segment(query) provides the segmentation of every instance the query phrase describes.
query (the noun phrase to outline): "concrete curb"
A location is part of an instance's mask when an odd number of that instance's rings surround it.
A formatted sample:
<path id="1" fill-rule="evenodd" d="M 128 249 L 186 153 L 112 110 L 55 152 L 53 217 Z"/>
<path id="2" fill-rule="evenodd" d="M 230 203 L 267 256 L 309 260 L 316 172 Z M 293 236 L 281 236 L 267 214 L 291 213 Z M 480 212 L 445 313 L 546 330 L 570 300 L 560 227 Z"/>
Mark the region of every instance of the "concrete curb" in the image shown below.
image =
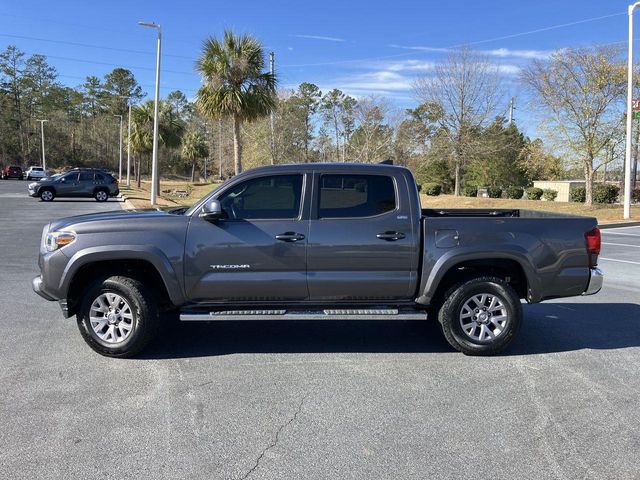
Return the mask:
<path id="1" fill-rule="evenodd" d="M 598 228 L 603 229 L 610 229 L 614 228 L 627 227 L 640 226 L 640 221 L 628 221 L 626 222 L 608 223 L 600 224 L 599 223 Z"/>
<path id="2" fill-rule="evenodd" d="M 119 198 L 122 200 L 121 204 L 121 208 L 124 210 L 134 210 L 135 206 L 129 201 L 126 195 L 119 194 L 117 198 Z"/>

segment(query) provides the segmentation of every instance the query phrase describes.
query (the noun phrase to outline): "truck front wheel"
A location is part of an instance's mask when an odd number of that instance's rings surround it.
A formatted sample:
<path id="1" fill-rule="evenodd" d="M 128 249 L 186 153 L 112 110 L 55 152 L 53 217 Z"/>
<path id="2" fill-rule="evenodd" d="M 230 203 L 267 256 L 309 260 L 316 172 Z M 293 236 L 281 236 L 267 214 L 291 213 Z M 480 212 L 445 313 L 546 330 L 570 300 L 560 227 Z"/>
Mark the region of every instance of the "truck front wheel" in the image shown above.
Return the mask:
<path id="1" fill-rule="evenodd" d="M 496 277 L 479 277 L 454 286 L 446 295 L 447 300 L 441 306 L 438 317 L 445 337 L 452 347 L 468 355 L 489 355 L 497 353 L 508 346 L 514 339 L 521 327 L 522 321 L 522 307 L 519 297 L 512 287 L 501 279 Z"/>
<path id="2" fill-rule="evenodd" d="M 158 322 L 158 313 L 151 293 L 137 280 L 121 276 L 113 276 L 108 278 L 96 281 L 84 294 L 77 316 L 77 323 L 83 338 L 90 347 L 99 354 L 111 357 L 131 357 L 141 352 L 151 339 Z"/>

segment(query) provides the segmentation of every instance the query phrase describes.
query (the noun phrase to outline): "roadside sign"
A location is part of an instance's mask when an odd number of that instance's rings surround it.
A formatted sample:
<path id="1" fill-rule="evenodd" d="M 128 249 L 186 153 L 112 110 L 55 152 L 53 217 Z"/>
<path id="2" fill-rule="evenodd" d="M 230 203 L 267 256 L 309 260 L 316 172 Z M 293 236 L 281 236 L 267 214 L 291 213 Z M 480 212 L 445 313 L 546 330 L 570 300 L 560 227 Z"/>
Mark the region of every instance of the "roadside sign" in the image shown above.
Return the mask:
<path id="1" fill-rule="evenodd" d="M 640 111 L 633 111 L 632 114 L 632 118 L 635 119 L 640 119 Z"/>
<path id="2" fill-rule="evenodd" d="M 635 112 L 640 112 L 640 98 L 633 98 L 632 101 L 632 111 Z"/>

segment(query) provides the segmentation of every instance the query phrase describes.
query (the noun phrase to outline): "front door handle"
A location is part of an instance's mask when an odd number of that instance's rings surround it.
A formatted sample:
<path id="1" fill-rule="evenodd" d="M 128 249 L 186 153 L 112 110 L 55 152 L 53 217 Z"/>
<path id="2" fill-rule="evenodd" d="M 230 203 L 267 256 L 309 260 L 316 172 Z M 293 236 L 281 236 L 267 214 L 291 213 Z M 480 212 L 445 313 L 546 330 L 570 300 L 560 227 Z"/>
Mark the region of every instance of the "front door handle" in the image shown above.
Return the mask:
<path id="1" fill-rule="evenodd" d="M 377 238 L 383 240 L 390 241 L 394 241 L 398 240 L 403 239 L 405 238 L 405 234 L 401 232 L 387 231 L 382 233 L 377 234 Z"/>
<path id="2" fill-rule="evenodd" d="M 301 234 L 293 232 L 284 232 L 286 233 L 276 235 L 275 237 L 277 240 L 289 242 L 294 242 L 305 239 L 305 236 Z"/>

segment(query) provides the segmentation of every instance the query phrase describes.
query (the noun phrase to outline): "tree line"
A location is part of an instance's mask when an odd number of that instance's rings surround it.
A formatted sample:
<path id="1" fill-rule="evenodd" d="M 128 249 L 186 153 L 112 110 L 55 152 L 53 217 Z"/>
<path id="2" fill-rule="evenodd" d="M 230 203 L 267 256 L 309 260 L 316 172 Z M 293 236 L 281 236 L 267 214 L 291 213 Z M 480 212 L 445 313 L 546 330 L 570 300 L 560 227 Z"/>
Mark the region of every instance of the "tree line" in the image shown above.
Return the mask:
<path id="1" fill-rule="evenodd" d="M 250 35 L 237 35 L 227 30 L 220 39 L 212 37 L 204 43 L 196 68 L 203 82 L 192 101 L 178 90 L 170 93 L 160 101 L 159 157 L 162 174 L 190 175 L 193 180 L 204 175 L 224 178 L 256 165 L 299 162 L 378 162 L 388 159 L 412 169 L 420 183 L 438 183 L 445 192 L 460 194 L 464 187 L 494 187 L 527 186 L 537 179 L 559 179 L 584 175 L 588 204 L 596 171 L 605 171 L 621 154 L 623 134 L 624 67 L 614 49 L 595 48 L 557 52 L 548 60 L 533 62 L 521 72 L 521 81 L 529 89 L 544 118 L 545 141 L 527 138 L 514 122 L 509 122 L 501 113 L 505 97 L 500 72 L 490 61 L 467 47 L 453 52 L 413 84 L 417 106 L 400 112 L 387 98 L 373 96 L 356 98 L 336 89 L 324 91 L 308 81 L 293 89 L 278 88 L 278 78 L 265 70 L 265 53 L 259 41 Z M 95 166 L 117 169 L 120 114 L 123 118 L 126 152 L 126 124 L 130 104 L 132 131 L 130 137 L 136 180 L 150 172 L 154 101 L 149 101 L 131 71 L 117 67 L 102 78 L 91 76 L 75 88 L 60 83 L 56 69 L 41 55 L 28 56 L 13 45 L 0 52 L 0 163 L 39 164 L 41 159 L 39 121 L 44 118 L 48 167 Z"/>

